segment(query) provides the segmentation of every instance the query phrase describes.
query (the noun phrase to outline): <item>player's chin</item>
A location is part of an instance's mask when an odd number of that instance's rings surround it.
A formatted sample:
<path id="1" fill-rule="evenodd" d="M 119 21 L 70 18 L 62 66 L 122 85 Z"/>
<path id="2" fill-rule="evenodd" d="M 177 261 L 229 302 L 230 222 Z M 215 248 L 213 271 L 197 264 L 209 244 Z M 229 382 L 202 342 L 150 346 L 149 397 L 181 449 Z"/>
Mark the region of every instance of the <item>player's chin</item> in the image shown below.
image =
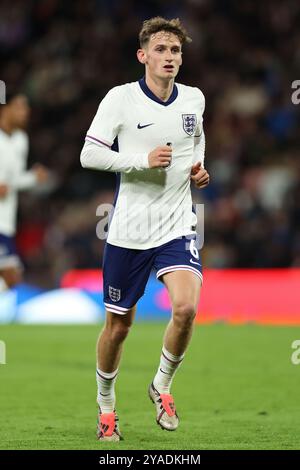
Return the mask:
<path id="1" fill-rule="evenodd" d="M 175 78 L 178 72 L 178 70 L 174 68 L 172 69 L 163 69 L 163 77 L 166 78 Z"/>

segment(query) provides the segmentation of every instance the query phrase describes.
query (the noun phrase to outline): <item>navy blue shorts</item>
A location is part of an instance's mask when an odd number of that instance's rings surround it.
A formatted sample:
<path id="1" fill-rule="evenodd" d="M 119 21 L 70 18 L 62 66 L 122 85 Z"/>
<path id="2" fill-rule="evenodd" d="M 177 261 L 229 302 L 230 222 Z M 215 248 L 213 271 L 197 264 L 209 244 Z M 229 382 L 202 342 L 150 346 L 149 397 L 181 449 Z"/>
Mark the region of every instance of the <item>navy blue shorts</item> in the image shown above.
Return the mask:
<path id="1" fill-rule="evenodd" d="M 120 247 L 106 243 L 103 262 L 103 280 L 104 302 L 106 309 L 111 312 L 121 314 L 126 314 L 128 310 L 132 308 L 143 294 L 151 271 L 154 267 L 158 279 L 163 275 L 169 272 L 180 270 L 186 270 L 191 272 L 198 276 L 202 280 L 202 268 L 200 256 L 195 244 L 196 236 L 189 236 L 175 239 L 158 247 L 145 250 L 131 249 Z"/>
<path id="2" fill-rule="evenodd" d="M 10 237 L 2 234 L 0 234 L 0 270 L 9 268 L 14 267 L 21 267 L 22 265 L 19 257 L 16 250 L 15 242 L 14 237 Z"/>

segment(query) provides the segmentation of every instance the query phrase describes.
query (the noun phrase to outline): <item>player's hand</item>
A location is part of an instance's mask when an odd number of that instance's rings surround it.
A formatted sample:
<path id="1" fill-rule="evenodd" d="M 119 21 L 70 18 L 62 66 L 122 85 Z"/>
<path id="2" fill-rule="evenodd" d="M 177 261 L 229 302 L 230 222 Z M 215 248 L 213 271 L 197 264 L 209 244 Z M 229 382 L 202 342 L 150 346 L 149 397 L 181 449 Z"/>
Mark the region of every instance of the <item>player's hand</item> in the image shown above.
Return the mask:
<path id="1" fill-rule="evenodd" d="M 43 183 L 49 180 L 49 172 L 47 168 L 40 164 L 35 164 L 32 169 L 32 170 L 34 173 L 38 182 L 39 183 Z"/>
<path id="2" fill-rule="evenodd" d="M 163 168 L 169 166 L 172 156 L 172 150 L 169 146 L 165 145 L 167 146 L 161 146 L 156 148 L 151 152 L 150 152 L 148 156 L 149 168 Z"/>
<path id="3" fill-rule="evenodd" d="M 198 189 L 206 187 L 209 183 L 210 178 L 208 172 L 203 168 L 202 167 L 200 161 L 192 166 L 191 173 L 191 179 L 194 181 L 195 185 Z"/>
<path id="4" fill-rule="evenodd" d="M 5 198 L 8 192 L 9 188 L 6 184 L 0 183 L 0 198 Z"/>

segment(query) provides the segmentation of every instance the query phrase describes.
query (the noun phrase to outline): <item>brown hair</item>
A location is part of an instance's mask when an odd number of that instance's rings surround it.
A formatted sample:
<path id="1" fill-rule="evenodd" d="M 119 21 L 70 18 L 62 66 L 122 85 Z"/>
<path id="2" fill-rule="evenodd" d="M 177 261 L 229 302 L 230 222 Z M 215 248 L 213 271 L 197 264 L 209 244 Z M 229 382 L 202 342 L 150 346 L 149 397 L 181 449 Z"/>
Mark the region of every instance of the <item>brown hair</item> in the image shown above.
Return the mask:
<path id="1" fill-rule="evenodd" d="M 180 22 L 179 18 L 175 19 L 168 20 L 164 18 L 157 16 L 143 22 L 143 26 L 139 34 L 140 48 L 144 47 L 149 41 L 152 34 L 159 32 L 164 31 L 172 33 L 177 36 L 181 44 L 192 41 L 192 39 L 188 36 L 186 31 Z"/>

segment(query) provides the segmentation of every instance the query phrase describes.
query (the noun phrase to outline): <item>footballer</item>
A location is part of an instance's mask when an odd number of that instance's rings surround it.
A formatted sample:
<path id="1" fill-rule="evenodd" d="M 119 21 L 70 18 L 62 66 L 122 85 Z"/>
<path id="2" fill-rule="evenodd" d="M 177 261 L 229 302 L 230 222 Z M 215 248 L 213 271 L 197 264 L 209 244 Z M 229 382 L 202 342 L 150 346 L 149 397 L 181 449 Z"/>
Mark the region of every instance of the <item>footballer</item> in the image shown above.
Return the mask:
<path id="1" fill-rule="evenodd" d="M 28 136 L 25 130 L 30 114 L 30 108 L 27 97 L 20 93 L 11 93 L 7 99 L 7 104 L 0 106 L 0 293 L 8 289 L 13 287 L 21 281 L 23 268 L 15 246 L 15 237 L 17 224 L 18 192 L 21 190 L 27 190 L 32 188 L 39 183 L 43 183 L 47 181 L 49 177 L 49 172 L 43 165 L 39 164 L 35 165 L 31 170 L 26 170 L 28 151 Z"/>
<path id="2" fill-rule="evenodd" d="M 116 407 L 115 384 L 118 373 L 123 343 L 129 332 L 134 319 L 137 304 L 144 292 L 151 270 L 155 269 L 157 278 L 167 287 L 172 307 L 172 315 L 164 334 L 160 359 L 157 370 L 148 388 L 148 394 L 155 407 L 156 421 L 161 428 L 170 431 L 175 431 L 180 423 L 171 389 L 176 371 L 182 363 L 193 332 L 193 323 L 197 310 L 202 282 L 202 266 L 196 243 L 196 216 L 192 209 L 191 182 L 198 188 L 203 188 L 209 184 L 209 176 L 204 167 L 205 138 L 203 128 L 204 97 L 200 89 L 174 82 L 182 63 L 182 46 L 191 41 L 178 18 L 169 20 L 159 17 L 145 20 L 139 35 L 140 47 L 137 52 L 137 59 L 145 68 L 145 75 L 140 80 L 112 88 L 101 102 L 87 134 L 80 158 L 83 167 L 118 173 L 118 186 L 104 254 L 103 267 L 106 322 L 97 342 L 97 401 L 99 406 L 98 429 L 98 439 L 105 441 L 118 441 L 122 439 Z"/>

